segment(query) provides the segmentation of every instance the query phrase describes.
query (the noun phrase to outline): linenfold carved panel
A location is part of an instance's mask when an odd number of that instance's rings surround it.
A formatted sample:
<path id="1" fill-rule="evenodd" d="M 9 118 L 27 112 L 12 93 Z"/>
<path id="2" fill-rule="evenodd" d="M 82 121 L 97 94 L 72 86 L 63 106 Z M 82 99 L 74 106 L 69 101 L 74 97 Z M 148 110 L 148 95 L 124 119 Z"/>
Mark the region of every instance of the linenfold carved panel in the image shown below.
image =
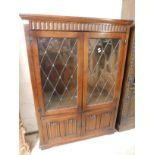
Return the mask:
<path id="1" fill-rule="evenodd" d="M 92 132 L 99 130 L 104 130 L 111 127 L 112 112 L 108 111 L 109 112 L 104 112 L 92 113 L 88 113 L 87 115 L 87 113 L 83 115 L 83 123 L 82 121 L 83 125 L 82 125 L 83 127 L 83 133 L 87 133 Z"/>
<path id="2" fill-rule="evenodd" d="M 46 21 L 36 21 L 31 20 L 29 23 L 30 25 L 30 29 L 33 30 L 46 30 L 63 31 L 92 31 L 109 32 L 125 32 L 127 31 L 127 27 L 124 25 L 115 24 L 103 23 L 80 23 L 68 22 Z"/>
<path id="3" fill-rule="evenodd" d="M 67 138 L 71 137 L 75 137 L 80 135 L 80 128 L 81 122 L 80 117 L 76 117 L 72 116 L 74 117 L 64 118 L 66 119 L 61 118 L 57 119 L 52 119 L 47 122 L 46 123 L 46 129 L 47 133 L 48 141 L 59 142 L 63 139 L 69 137 Z"/>

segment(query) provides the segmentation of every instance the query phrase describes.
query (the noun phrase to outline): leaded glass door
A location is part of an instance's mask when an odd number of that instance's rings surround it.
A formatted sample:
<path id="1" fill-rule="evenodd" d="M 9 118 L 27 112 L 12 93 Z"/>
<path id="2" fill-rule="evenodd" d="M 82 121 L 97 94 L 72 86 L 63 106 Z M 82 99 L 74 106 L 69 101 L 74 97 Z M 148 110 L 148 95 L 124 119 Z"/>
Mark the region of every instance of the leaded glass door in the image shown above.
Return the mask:
<path id="1" fill-rule="evenodd" d="M 123 49 L 123 39 L 125 35 L 114 33 L 116 34 L 110 33 L 85 33 L 84 40 L 85 40 L 84 45 L 84 76 L 83 82 L 83 105 L 84 109 L 88 109 L 101 108 L 113 106 L 115 106 L 117 98 L 118 98 L 120 90 L 120 81 L 122 69 L 121 68 L 121 64 L 123 61 Z"/>
<path id="2" fill-rule="evenodd" d="M 82 97 L 82 58 L 79 56 L 82 56 L 82 36 L 80 33 L 72 32 L 59 32 L 37 31 L 33 33 L 33 40 L 32 44 L 34 56 L 34 62 L 36 75 L 36 80 L 38 84 L 37 87 L 39 98 L 39 105 L 44 114 L 51 114 L 71 112 L 77 112 L 81 111 Z"/>

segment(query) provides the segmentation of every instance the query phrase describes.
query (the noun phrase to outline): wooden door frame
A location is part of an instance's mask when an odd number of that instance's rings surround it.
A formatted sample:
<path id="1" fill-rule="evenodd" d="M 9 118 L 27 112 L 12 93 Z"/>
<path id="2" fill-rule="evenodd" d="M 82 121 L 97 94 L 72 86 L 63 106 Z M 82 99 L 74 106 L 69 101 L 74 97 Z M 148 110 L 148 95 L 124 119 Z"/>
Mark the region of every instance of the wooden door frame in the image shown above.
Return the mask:
<path id="1" fill-rule="evenodd" d="M 123 66 L 124 60 L 126 56 L 126 51 L 124 51 L 124 41 L 126 38 L 126 34 L 124 33 L 110 33 L 92 32 L 85 32 L 84 35 L 84 64 L 83 81 L 83 111 L 88 111 L 98 109 L 104 109 L 115 108 L 118 101 L 121 89 L 121 85 L 122 81 L 121 77 L 123 76 Z M 120 39 L 120 48 L 118 58 L 118 64 L 117 75 L 115 88 L 113 101 L 112 102 L 108 102 L 103 104 L 99 104 L 89 105 L 87 103 L 87 96 L 88 90 L 87 92 L 88 72 L 88 38 L 116 38 Z"/>
<path id="2" fill-rule="evenodd" d="M 39 105 L 37 93 L 37 86 L 35 78 L 36 75 L 35 74 L 33 59 L 33 55 L 31 43 L 31 39 L 32 37 L 30 33 L 31 32 L 28 24 L 25 24 L 24 27 L 25 37 L 27 52 L 28 61 L 29 65 L 30 74 L 32 87 L 33 93 L 34 104 L 36 117 L 37 121 L 37 123 L 39 130 L 40 144 L 41 146 L 44 142 L 44 138 L 45 138 L 43 134 L 43 128 L 41 118 L 41 113 L 39 111 L 40 106 Z"/>
<path id="3" fill-rule="evenodd" d="M 82 70 L 83 62 L 83 58 L 82 54 L 83 48 L 83 37 L 82 33 L 76 32 L 66 32 L 48 31 L 31 31 L 32 41 L 32 49 L 34 66 L 35 76 L 36 77 L 37 93 L 39 99 L 38 100 L 38 104 L 41 111 L 42 116 L 54 115 L 57 114 L 66 113 L 73 114 L 81 112 L 82 104 L 82 80 L 83 74 Z M 41 80 L 40 73 L 39 54 L 37 42 L 37 37 L 49 37 L 64 38 L 75 38 L 79 39 L 78 44 L 77 57 L 78 63 L 77 76 L 78 92 L 77 107 L 75 108 L 66 108 L 50 110 L 45 111 L 44 104 L 42 89 L 42 85 Z"/>

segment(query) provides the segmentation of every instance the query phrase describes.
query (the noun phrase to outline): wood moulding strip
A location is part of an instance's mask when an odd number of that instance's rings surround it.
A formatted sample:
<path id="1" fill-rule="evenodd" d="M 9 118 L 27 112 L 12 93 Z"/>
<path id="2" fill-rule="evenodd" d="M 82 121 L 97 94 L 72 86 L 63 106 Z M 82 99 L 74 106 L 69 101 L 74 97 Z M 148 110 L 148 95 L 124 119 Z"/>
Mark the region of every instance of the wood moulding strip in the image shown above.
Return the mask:
<path id="1" fill-rule="evenodd" d="M 64 16 L 60 16 L 42 15 L 36 15 L 20 14 L 20 17 L 25 20 L 29 20 L 29 25 L 31 30 L 42 30 L 61 31 L 81 31 L 100 32 L 126 32 L 128 27 L 133 24 L 133 22 L 129 20 L 125 20 L 107 19 L 94 18 L 82 17 L 78 17 Z"/>

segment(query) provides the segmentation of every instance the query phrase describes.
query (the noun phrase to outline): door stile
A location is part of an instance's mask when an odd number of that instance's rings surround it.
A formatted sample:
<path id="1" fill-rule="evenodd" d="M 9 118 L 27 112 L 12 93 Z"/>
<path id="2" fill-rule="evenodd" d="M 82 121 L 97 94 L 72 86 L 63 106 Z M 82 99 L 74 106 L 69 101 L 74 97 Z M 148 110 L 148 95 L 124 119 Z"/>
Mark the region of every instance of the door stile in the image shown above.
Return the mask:
<path id="1" fill-rule="evenodd" d="M 78 110 L 80 113 L 81 115 L 82 110 L 82 106 L 83 106 L 82 102 L 83 94 L 83 33 L 79 32 L 78 34 L 79 38 L 78 47 L 78 52 L 77 56 L 78 64 L 78 70 L 77 74 L 78 84 Z"/>
<path id="2" fill-rule="evenodd" d="M 88 86 L 87 88 L 88 78 L 88 32 L 85 32 L 84 35 L 84 49 L 83 54 L 84 52 L 83 57 L 83 112 L 86 108 L 87 104 L 87 96 L 88 94 L 87 90 Z"/>
<path id="3" fill-rule="evenodd" d="M 39 106 L 38 111 L 39 111 L 41 116 L 45 114 L 44 102 L 43 99 L 42 89 L 41 85 L 42 87 L 41 79 L 40 74 L 41 76 L 40 72 L 40 68 L 39 57 L 38 51 L 37 40 L 33 33 L 31 34 L 32 36 L 32 48 L 33 58 L 34 66 L 35 76 L 37 89 L 38 99 Z"/>
<path id="4" fill-rule="evenodd" d="M 114 111 L 115 111 L 113 118 L 113 125 L 111 126 L 115 127 L 115 124 L 117 116 L 119 103 L 121 95 L 121 91 L 123 80 L 124 75 L 125 65 L 127 54 L 128 43 L 129 39 L 130 29 L 129 26 L 126 34 L 122 34 L 121 45 L 120 56 L 119 61 L 120 61 L 119 65 L 121 66 L 118 66 L 118 71 L 117 86 L 117 90 L 120 90 L 114 93 L 116 93 L 115 96 L 116 96 L 115 99 L 115 107 Z"/>

